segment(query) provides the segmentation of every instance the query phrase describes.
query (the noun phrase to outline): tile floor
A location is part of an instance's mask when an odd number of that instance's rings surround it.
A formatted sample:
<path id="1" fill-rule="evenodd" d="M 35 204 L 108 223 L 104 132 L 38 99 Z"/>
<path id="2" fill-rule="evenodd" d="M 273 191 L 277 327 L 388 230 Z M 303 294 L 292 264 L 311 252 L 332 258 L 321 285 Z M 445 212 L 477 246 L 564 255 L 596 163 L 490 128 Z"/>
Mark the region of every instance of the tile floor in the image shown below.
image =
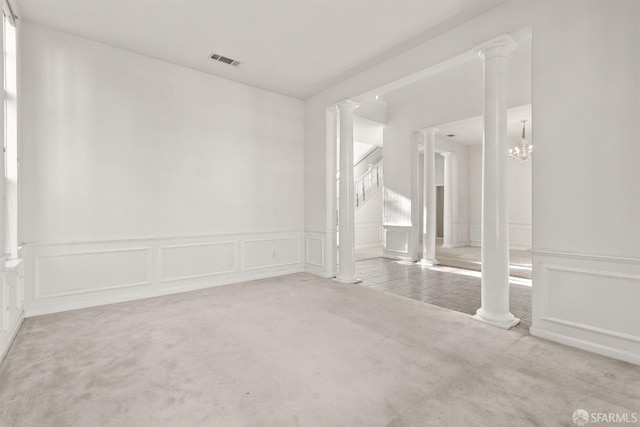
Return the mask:
<path id="1" fill-rule="evenodd" d="M 424 267 L 416 264 L 406 263 L 384 258 L 375 258 L 356 262 L 357 276 L 363 280 L 361 285 L 366 287 L 439 306 L 453 310 L 473 315 L 480 306 L 480 276 L 477 272 L 447 267 Z M 522 320 L 517 327 L 529 330 L 531 323 L 531 281 L 526 279 L 512 278 L 510 290 L 510 311 L 517 317 Z"/>

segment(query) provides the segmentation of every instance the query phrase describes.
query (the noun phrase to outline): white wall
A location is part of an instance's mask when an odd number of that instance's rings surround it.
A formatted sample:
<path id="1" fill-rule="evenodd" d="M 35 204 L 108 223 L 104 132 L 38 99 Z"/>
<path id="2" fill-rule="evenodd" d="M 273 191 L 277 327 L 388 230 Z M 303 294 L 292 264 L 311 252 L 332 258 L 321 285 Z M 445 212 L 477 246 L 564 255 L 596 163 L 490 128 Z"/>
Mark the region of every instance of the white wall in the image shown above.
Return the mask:
<path id="1" fill-rule="evenodd" d="M 640 171 L 637 160 L 640 156 L 640 49 L 640 2 L 631 0 L 599 2 L 591 0 L 581 3 L 579 8 L 564 3 L 557 9 L 545 4 L 545 19 L 541 19 L 534 32 L 533 95 L 533 122 L 535 126 L 535 156 L 533 164 L 533 202 L 534 290 L 533 334 L 640 363 L 640 220 Z"/>
<path id="2" fill-rule="evenodd" d="M 508 178 L 508 189 L 510 248 L 515 249 L 527 249 L 531 248 L 532 218 L 532 187 L 531 178 L 532 160 L 523 162 L 517 161 L 509 161 L 507 174 Z M 482 145 L 471 145 L 469 149 L 469 217 L 471 246 L 481 246 L 482 184 Z"/>
<path id="3" fill-rule="evenodd" d="M 22 37 L 23 99 L 22 108 L 23 138 L 23 240 L 28 254 L 27 283 L 27 310 L 33 313 L 114 300 L 168 292 L 167 280 L 171 279 L 171 288 L 194 287 L 301 269 L 303 217 L 303 110 L 301 101 L 260 90 L 32 24 L 24 24 Z M 185 271 L 171 272 L 172 257 L 186 261 Z M 107 265 L 119 265 L 121 277 L 111 277 Z M 217 264 L 220 256 L 228 261 Z"/>
<path id="4" fill-rule="evenodd" d="M 636 166 L 640 153 L 640 103 L 637 89 L 640 85 L 640 26 L 640 3 L 634 0 L 582 1 L 579 8 L 572 2 L 513 0 L 427 42 L 386 61 L 305 101 L 305 231 L 315 232 L 318 239 L 329 238 L 326 175 L 327 165 L 325 109 L 339 100 L 377 91 L 382 86 L 471 51 L 473 47 L 496 36 L 529 26 L 533 29 L 532 50 L 532 86 L 533 122 L 536 128 L 535 158 L 532 164 L 534 293 L 532 334 L 640 364 L 640 193 L 640 169 Z M 410 151 L 405 134 L 397 134 L 399 153 L 392 162 L 402 166 Z M 385 182 L 408 198 L 410 179 L 405 175 Z M 422 126 L 444 122 L 449 119 L 442 114 Z M 479 113 L 461 109 L 457 112 L 460 117 L 471 117 Z M 385 167 L 389 166 L 385 150 Z M 385 133 L 385 148 L 389 142 Z"/>
<path id="5" fill-rule="evenodd" d="M 380 188 L 376 193 L 361 206 L 355 213 L 355 242 L 356 248 L 373 247 L 379 247 L 382 243 L 382 196 L 383 192 Z"/>

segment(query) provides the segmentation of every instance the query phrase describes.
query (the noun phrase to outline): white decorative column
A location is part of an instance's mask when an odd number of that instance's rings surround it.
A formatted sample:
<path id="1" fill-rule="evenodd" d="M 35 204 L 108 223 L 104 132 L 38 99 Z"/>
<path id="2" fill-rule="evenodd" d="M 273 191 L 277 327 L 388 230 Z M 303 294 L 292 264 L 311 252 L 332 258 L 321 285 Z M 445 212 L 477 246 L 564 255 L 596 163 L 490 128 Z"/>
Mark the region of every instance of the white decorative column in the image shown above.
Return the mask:
<path id="1" fill-rule="evenodd" d="M 327 175 L 326 186 L 327 201 L 326 220 L 326 241 L 324 245 L 323 263 L 327 277 L 335 277 L 337 273 L 338 239 L 337 241 L 338 189 L 339 181 L 336 180 L 338 168 L 337 162 L 338 136 L 338 108 L 334 105 L 326 110 L 326 134 L 327 140 L 325 161 L 327 166 L 326 171 Z"/>
<path id="2" fill-rule="evenodd" d="M 521 321 L 512 315 L 509 310 L 509 247 L 508 224 L 507 175 L 507 129 L 506 122 L 507 116 L 505 94 L 506 56 L 516 45 L 508 36 L 504 35 L 491 40 L 476 49 L 484 63 L 484 124 L 483 157 L 482 222 L 482 244 L 481 249 L 482 273 L 481 306 L 474 317 L 484 322 L 506 329 L 513 327 Z"/>
<path id="3" fill-rule="evenodd" d="M 355 239 L 354 180 L 354 127 L 353 112 L 359 104 L 350 100 L 345 100 L 337 104 L 339 112 L 340 170 L 339 193 L 339 251 L 338 274 L 335 280 L 344 283 L 358 283 L 362 280 L 355 278 Z"/>
<path id="4" fill-rule="evenodd" d="M 420 132 L 423 137 L 424 150 L 423 203 L 423 239 L 422 258 L 419 264 L 428 265 L 434 265 L 438 264 L 436 257 L 436 184 L 435 161 L 435 136 L 439 129 L 434 127 L 425 129 Z"/>
<path id="5" fill-rule="evenodd" d="M 444 198 L 443 221 L 443 248 L 452 248 L 456 246 L 454 238 L 455 208 L 455 201 L 457 197 L 457 191 L 455 171 L 455 166 L 456 158 L 455 153 L 451 152 L 440 153 L 444 158 Z"/>

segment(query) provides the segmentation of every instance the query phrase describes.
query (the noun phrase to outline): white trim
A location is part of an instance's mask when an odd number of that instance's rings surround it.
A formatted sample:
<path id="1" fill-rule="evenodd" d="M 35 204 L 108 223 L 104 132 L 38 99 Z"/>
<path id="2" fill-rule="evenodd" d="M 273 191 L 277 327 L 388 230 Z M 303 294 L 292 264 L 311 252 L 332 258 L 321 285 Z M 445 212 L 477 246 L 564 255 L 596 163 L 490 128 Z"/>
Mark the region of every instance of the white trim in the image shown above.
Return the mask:
<path id="1" fill-rule="evenodd" d="M 300 251 L 301 241 L 300 236 L 292 236 L 290 237 L 262 238 L 260 239 L 243 239 L 241 243 L 243 258 L 242 270 L 247 271 L 278 267 L 300 264 L 301 262 L 301 255 Z M 277 263 L 252 267 L 246 267 L 246 243 L 260 242 L 271 241 L 284 241 L 286 240 L 296 240 L 298 248 L 296 261 L 281 263 Z"/>
<path id="2" fill-rule="evenodd" d="M 206 239 L 231 238 L 244 235 L 249 236 L 274 235 L 285 234 L 287 233 L 292 234 L 300 233 L 301 231 L 289 230 L 283 231 L 270 231 L 225 233 L 209 233 L 200 235 L 188 234 L 164 235 L 139 236 L 105 239 L 67 240 L 69 241 L 59 240 L 46 240 L 38 242 L 23 242 L 22 245 L 31 247 L 52 246 L 85 245 L 116 243 L 141 242 L 162 240 L 197 239 L 205 240 Z"/>
<path id="3" fill-rule="evenodd" d="M 154 290 L 143 294 L 123 295 L 104 297 L 95 296 L 91 301 L 83 300 L 57 304 L 48 306 L 28 308 L 26 311 L 26 317 L 31 317 L 73 310 L 93 307 L 157 297 L 182 293 L 217 287 L 252 280 L 275 277 L 283 275 L 304 272 L 302 268 L 297 267 L 291 269 L 238 276 L 233 278 L 225 278 L 217 281 L 192 284 L 187 284 Z"/>
<path id="4" fill-rule="evenodd" d="M 543 320 L 548 322 L 555 323 L 561 325 L 584 330 L 590 332 L 592 332 L 607 336 L 612 336 L 616 338 L 628 341 L 634 343 L 640 344 L 640 337 L 635 336 L 628 334 L 612 330 L 589 325 L 553 317 L 544 317 Z"/>
<path id="5" fill-rule="evenodd" d="M 115 249 L 96 251 L 68 252 L 58 254 L 46 255 L 36 255 L 34 262 L 34 270 L 35 274 L 34 293 L 35 299 L 39 300 L 51 298 L 97 292 L 106 290 L 142 286 L 150 286 L 152 283 L 151 279 L 152 259 L 152 251 L 150 247 L 143 247 L 139 248 L 135 248 Z M 111 253 L 122 253 L 124 252 L 147 252 L 146 279 L 145 281 L 112 285 L 98 288 L 84 289 L 79 289 L 45 294 L 41 292 L 40 279 L 40 259 L 49 258 L 70 257 L 82 255 L 91 255 Z"/>
<path id="6" fill-rule="evenodd" d="M 4 13 L 8 17 L 11 24 L 11 25 L 16 26 L 16 21 L 18 20 L 18 16 L 16 12 L 17 9 L 11 3 L 9 0 L 3 0 L 2 8 Z"/>
<path id="7" fill-rule="evenodd" d="M 572 318 L 570 312 L 549 312 L 550 299 L 554 288 L 563 284 L 564 279 L 554 277 L 551 273 L 564 273 L 576 276 L 571 279 L 574 287 L 587 282 L 585 277 L 591 277 L 588 289 L 599 290 L 599 295 L 609 294 L 618 301 L 626 299 L 625 289 L 636 289 L 640 284 L 640 278 L 635 264 L 627 259 L 604 256 L 586 256 L 582 254 L 562 253 L 557 257 L 546 251 L 543 256 L 540 251 L 531 251 L 534 256 L 534 275 L 539 278 L 533 289 L 533 322 L 530 333 L 537 336 L 632 363 L 640 364 L 640 336 L 635 330 L 620 326 L 624 324 L 624 319 L 636 319 L 638 306 L 625 304 L 625 311 L 616 315 L 616 324 L 611 324 L 602 318 L 603 312 L 591 321 L 586 317 Z M 611 279 L 623 280 L 626 287 L 614 289 L 608 286 Z M 574 303 L 596 305 L 601 303 L 585 295 L 585 301 L 575 300 Z"/>
<path id="8" fill-rule="evenodd" d="M 238 245 L 237 241 L 223 241 L 219 242 L 212 242 L 185 244 L 180 244 L 160 246 L 159 248 L 159 257 L 158 264 L 160 275 L 160 283 L 168 283 L 178 281 L 215 276 L 223 274 L 226 274 L 238 271 L 238 256 L 237 258 Z M 167 278 L 165 278 L 164 263 L 165 258 L 164 253 L 164 249 L 184 248 L 188 247 L 209 246 L 218 246 L 221 245 L 233 245 L 233 257 L 234 265 L 232 269 L 200 274 L 189 275 Z"/>
<path id="9" fill-rule="evenodd" d="M 319 237 L 311 236 L 305 236 L 305 256 L 306 254 L 305 260 L 306 264 L 311 266 L 318 267 L 324 270 L 325 264 L 325 244 L 323 239 Z M 321 259 L 319 264 L 310 261 L 309 256 L 309 240 L 315 240 L 320 241 L 321 249 Z"/>
<path id="10" fill-rule="evenodd" d="M 24 245 L 25 308 L 27 316 L 43 314 L 139 299 L 257 279 L 304 271 L 303 256 L 302 232 L 271 232 L 210 237 L 171 238 L 145 240 L 129 239 L 121 241 L 109 241 L 53 245 L 49 244 Z M 100 271 L 110 268 L 109 261 L 98 254 L 123 253 L 126 260 L 129 274 L 123 273 L 103 278 L 103 282 L 94 283 L 98 287 L 65 285 L 54 281 L 74 276 L 77 263 L 56 262 L 60 257 L 82 255 L 98 255 L 93 260 Z M 163 277 L 167 272 L 163 263 L 170 254 L 169 249 L 178 248 L 209 247 L 218 247 L 225 255 L 234 258 L 222 261 L 218 267 L 207 267 L 196 261 L 175 272 L 180 277 Z M 44 264 L 40 265 L 42 259 L 53 259 L 53 268 L 62 269 L 57 277 L 44 278 Z M 90 285 L 95 274 L 92 269 L 83 269 L 80 281 Z M 282 243 L 287 245 L 275 260 L 270 259 L 271 250 L 278 251 Z M 258 244 L 254 251 L 246 252 L 247 247 L 254 242 Z M 225 271 L 210 271 L 216 268 Z"/>
<path id="11" fill-rule="evenodd" d="M 630 264 L 640 264 L 640 259 L 607 255 L 597 255 L 573 252 L 560 251 L 556 251 L 544 249 L 530 249 L 530 251 L 533 255 L 540 256 L 570 258 L 593 261 L 599 261 L 619 263 Z"/>
<path id="12" fill-rule="evenodd" d="M 567 336 L 565 335 L 531 326 L 529 330 L 530 334 L 534 336 L 577 348 L 630 363 L 637 365 L 640 365 L 640 355 L 608 346 Z"/>
<path id="13" fill-rule="evenodd" d="M 21 310 L 17 321 L 11 327 L 11 328 L 0 332 L 0 361 L 1 363 L 8 352 L 17 334 L 25 318 L 25 311 Z"/>
<path id="14" fill-rule="evenodd" d="M 307 264 L 304 271 L 307 273 L 322 277 L 323 278 L 331 278 L 335 277 L 334 275 L 328 272 L 324 269 L 310 264 Z"/>
<path id="15" fill-rule="evenodd" d="M 569 267 L 554 265 L 544 264 L 544 268 L 548 271 L 555 271 L 566 272 L 589 275 L 593 276 L 606 277 L 612 277 L 629 279 L 636 280 L 640 281 L 640 275 L 606 271 Z"/>

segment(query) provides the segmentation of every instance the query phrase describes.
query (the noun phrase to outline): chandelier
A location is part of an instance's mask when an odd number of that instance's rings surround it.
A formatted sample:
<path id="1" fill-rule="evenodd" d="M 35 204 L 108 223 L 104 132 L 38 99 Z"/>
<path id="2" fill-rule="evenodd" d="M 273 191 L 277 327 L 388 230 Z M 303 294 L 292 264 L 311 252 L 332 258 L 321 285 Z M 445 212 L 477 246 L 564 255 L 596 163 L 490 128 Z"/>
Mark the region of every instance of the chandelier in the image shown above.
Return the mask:
<path id="1" fill-rule="evenodd" d="M 524 161 L 532 157 L 532 152 L 533 146 L 526 140 L 525 135 L 525 127 L 527 120 L 522 120 L 523 127 L 522 128 L 522 139 L 519 146 L 509 149 L 508 159 L 513 160 L 517 160 Z"/>

